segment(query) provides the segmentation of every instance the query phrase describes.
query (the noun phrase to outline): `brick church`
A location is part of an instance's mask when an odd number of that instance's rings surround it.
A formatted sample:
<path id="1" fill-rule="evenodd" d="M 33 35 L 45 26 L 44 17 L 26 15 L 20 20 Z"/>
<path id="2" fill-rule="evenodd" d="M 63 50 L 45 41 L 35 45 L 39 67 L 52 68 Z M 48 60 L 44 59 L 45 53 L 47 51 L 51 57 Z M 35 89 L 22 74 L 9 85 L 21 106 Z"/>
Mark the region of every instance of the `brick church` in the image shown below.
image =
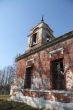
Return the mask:
<path id="1" fill-rule="evenodd" d="M 40 23 L 39 23 L 31 29 L 29 34 L 28 37 L 28 45 L 24 54 L 21 55 L 16 58 L 16 62 L 17 70 L 16 69 L 17 78 L 20 78 L 24 80 L 24 87 L 23 92 L 24 96 L 35 97 L 35 98 L 39 97 L 43 97 L 45 101 L 46 100 L 55 100 L 55 101 L 68 103 L 69 102 L 73 102 L 73 92 L 72 94 L 73 88 L 73 31 L 68 32 L 63 35 L 56 38 L 55 37 L 51 28 L 44 22 L 43 17 Z"/>

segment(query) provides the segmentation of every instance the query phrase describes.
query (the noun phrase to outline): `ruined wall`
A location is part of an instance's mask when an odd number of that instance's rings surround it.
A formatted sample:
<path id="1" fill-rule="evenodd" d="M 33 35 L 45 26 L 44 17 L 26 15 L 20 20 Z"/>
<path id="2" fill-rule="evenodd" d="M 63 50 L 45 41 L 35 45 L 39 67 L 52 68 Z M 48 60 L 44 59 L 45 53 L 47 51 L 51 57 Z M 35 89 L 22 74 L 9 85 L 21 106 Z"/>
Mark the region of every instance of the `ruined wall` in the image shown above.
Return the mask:
<path id="1" fill-rule="evenodd" d="M 60 42 L 50 47 L 38 52 L 27 57 L 18 61 L 17 64 L 17 76 L 20 77 L 24 77 L 25 80 L 26 67 L 27 68 L 30 66 L 26 64 L 28 60 L 32 59 L 34 60 L 33 67 L 32 76 L 32 80 L 31 89 L 39 89 L 37 90 L 42 89 L 47 90 L 52 88 L 51 85 L 52 87 L 51 82 L 51 61 L 55 60 L 59 58 L 63 58 L 64 71 L 65 79 L 65 89 L 69 90 L 73 90 L 73 38 L 71 38 L 71 39 Z"/>
<path id="2" fill-rule="evenodd" d="M 16 64 L 16 70 L 17 78 L 24 78 L 24 74 L 26 70 L 26 60 L 24 59 L 19 60 Z"/>
<path id="3" fill-rule="evenodd" d="M 66 77 L 66 88 L 69 90 L 73 90 L 73 38 L 71 39 L 70 39 L 67 41 L 65 41 L 65 47 L 64 45 L 65 50 L 64 55 L 64 70 Z"/>

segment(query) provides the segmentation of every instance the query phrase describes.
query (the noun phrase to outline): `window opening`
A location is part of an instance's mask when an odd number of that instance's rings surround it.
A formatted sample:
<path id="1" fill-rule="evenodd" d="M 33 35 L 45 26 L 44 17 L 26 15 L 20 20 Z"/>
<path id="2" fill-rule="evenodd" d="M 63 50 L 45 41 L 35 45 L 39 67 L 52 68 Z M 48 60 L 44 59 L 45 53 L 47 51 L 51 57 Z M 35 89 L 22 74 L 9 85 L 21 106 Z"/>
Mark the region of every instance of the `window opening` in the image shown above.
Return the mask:
<path id="1" fill-rule="evenodd" d="M 36 42 L 37 34 L 36 33 L 34 34 L 33 35 L 32 41 L 33 45 L 37 43 Z"/>
<path id="2" fill-rule="evenodd" d="M 57 59 L 59 60 L 52 61 L 52 89 L 61 90 L 65 89 L 64 88 L 64 82 L 65 84 L 64 77 L 64 70 L 63 63 L 63 59 Z"/>
<path id="3" fill-rule="evenodd" d="M 46 35 L 46 42 L 50 42 L 48 41 L 50 40 L 48 35 Z"/>
<path id="4" fill-rule="evenodd" d="M 32 67 L 28 67 L 30 68 L 26 68 L 25 80 L 24 85 L 25 90 L 26 88 L 30 89 L 31 87 L 31 79 L 32 71 Z"/>

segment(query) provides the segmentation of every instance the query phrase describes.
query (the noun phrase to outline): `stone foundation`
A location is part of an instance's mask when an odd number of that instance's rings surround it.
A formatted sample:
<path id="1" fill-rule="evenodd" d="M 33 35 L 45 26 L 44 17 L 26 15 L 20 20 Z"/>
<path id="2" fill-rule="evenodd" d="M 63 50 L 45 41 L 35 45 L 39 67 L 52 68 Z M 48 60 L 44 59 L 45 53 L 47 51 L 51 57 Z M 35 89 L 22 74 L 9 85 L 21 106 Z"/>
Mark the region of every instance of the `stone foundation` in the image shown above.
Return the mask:
<path id="1" fill-rule="evenodd" d="M 11 97 L 11 100 L 13 100 L 13 101 L 23 102 L 29 105 L 39 109 L 38 108 L 41 109 L 42 108 L 42 110 L 48 110 L 49 109 L 49 110 L 73 110 L 73 103 L 68 103 L 67 100 L 65 104 L 64 102 L 58 102 L 59 101 L 53 100 L 53 97 L 52 98 L 50 98 L 50 100 L 48 100 L 48 98 L 45 97 L 45 94 L 44 97 L 37 97 L 35 93 L 35 96 L 32 95 L 32 97 L 31 96 L 24 96 L 23 93 L 20 90 L 19 92 L 16 92 L 16 96 L 13 97 Z M 28 92 L 28 95 L 30 94 L 31 95 L 31 94 L 34 94 L 34 92 Z M 42 95 L 43 96 L 43 94 Z M 37 93 L 38 94 L 38 93 Z M 48 93 L 47 94 L 48 94 Z M 47 95 L 46 96 L 47 96 Z M 51 96 L 52 96 L 52 95 Z M 35 96 L 36 96 L 36 97 Z"/>
<path id="2" fill-rule="evenodd" d="M 71 91 L 65 91 L 51 90 L 52 91 L 48 90 L 50 91 L 46 90 L 45 91 L 43 90 L 26 90 L 23 92 L 24 96 L 36 97 L 36 98 L 40 97 L 38 98 L 43 98 L 45 100 L 56 101 L 66 103 L 71 103 L 69 102 L 73 103 L 73 92 Z"/>

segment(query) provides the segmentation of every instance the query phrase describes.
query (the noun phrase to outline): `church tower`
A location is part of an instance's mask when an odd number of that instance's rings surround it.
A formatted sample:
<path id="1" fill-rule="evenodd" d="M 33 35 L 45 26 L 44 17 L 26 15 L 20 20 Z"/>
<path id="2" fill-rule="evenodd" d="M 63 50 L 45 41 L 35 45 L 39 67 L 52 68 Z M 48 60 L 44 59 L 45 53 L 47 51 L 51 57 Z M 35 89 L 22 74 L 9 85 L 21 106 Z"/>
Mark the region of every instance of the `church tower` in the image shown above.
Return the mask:
<path id="1" fill-rule="evenodd" d="M 36 25 L 36 26 L 31 29 L 29 34 L 28 37 L 28 46 L 26 50 L 27 51 L 28 51 L 35 48 L 40 46 L 46 43 L 49 43 L 53 38 L 54 40 L 53 32 L 51 28 L 44 22 L 43 17 L 42 18 L 41 22 Z"/>

